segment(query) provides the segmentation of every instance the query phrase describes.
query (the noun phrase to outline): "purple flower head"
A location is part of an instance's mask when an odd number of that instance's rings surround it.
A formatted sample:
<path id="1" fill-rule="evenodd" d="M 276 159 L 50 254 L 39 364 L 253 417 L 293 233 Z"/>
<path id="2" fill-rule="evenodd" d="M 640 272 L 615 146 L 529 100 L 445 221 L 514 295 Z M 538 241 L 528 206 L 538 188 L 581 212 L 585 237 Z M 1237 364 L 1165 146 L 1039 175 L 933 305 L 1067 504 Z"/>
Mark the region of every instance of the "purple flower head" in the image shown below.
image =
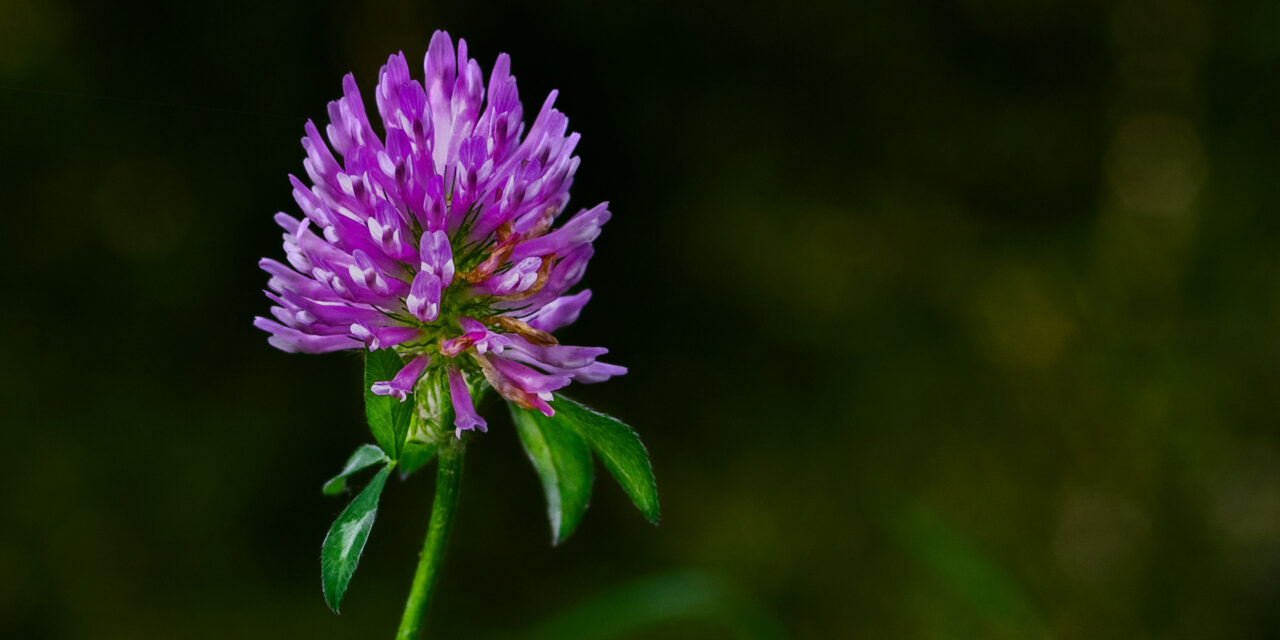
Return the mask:
<path id="1" fill-rule="evenodd" d="M 595 239 L 610 216 L 606 202 L 562 219 L 579 158 L 572 154 L 580 137 L 568 131 L 568 118 L 553 107 L 556 92 L 549 94 L 527 129 L 508 55 L 500 53 L 486 83 L 464 40 L 454 46 L 447 32 L 436 31 L 425 56 L 423 77 L 415 80 L 403 53 L 389 57 L 373 93 L 382 136 L 371 122 L 353 75 L 343 77 L 343 97 L 330 103 L 324 135 L 310 120 L 305 126 L 303 166 L 310 183 L 290 175 L 294 198 L 304 218 L 278 213 L 288 263 L 263 258 L 274 319 L 256 317 L 254 325 L 270 333 L 269 343 L 283 351 L 315 353 L 352 349 L 394 349 L 408 363 L 393 380 L 374 383 L 372 392 L 404 399 L 424 380 L 447 380 L 457 432 L 487 426 L 475 412 L 470 391 L 486 382 L 511 403 L 552 415 L 552 392 L 574 382 L 598 382 L 626 372 L 625 368 L 596 361 L 606 349 L 559 345 L 552 332 L 575 321 L 591 292 L 568 293 L 582 278 Z"/>

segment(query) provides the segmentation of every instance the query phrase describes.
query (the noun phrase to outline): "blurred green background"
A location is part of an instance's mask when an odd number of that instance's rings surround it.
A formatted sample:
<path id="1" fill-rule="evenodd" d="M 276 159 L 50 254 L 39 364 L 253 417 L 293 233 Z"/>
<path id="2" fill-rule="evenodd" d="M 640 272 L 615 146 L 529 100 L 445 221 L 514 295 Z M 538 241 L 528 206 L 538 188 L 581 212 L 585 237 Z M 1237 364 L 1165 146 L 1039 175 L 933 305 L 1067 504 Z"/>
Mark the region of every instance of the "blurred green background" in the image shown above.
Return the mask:
<path id="1" fill-rule="evenodd" d="M 547 4 L 360 2 L 83 3 L 0 0 L 0 186 L 4 195 L 0 482 L 0 636 L 16 638 L 389 638 L 396 623 L 428 516 L 430 477 L 391 484 L 341 617 L 326 612 L 319 586 L 319 543 L 345 500 L 321 497 L 321 484 L 367 436 L 362 420 L 358 355 L 296 356 L 275 352 L 249 321 L 269 307 L 257 258 L 283 256 L 272 213 L 295 210 L 285 174 L 301 171 L 301 126 L 340 94 L 340 75 L 352 70 L 369 96 L 380 63 L 398 49 L 419 60 L 434 28 L 464 37 L 486 70 L 500 51 L 511 53 L 526 108 L 554 88 L 582 141 L 574 204 L 611 200 L 613 212 L 586 280 L 596 298 L 563 340 L 608 346 L 630 375 L 574 394 L 636 426 L 651 451 L 664 505 L 661 527 L 649 527 L 612 482 L 600 477 L 591 511 L 570 543 L 552 550 L 537 480 L 497 402 L 485 406 L 494 426 L 471 447 L 456 530 L 429 626 L 435 637 L 468 638 L 519 632 L 612 589 L 676 572 L 697 571 L 654 607 L 696 600 L 700 584 L 731 584 L 795 638 L 1280 638 L 1280 4 L 1198 0 L 881 2 L 673 2 L 640 7 L 571 0 Z M 730 632 L 706 622 L 668 622 L 633 637 L 723 638 Z"/>

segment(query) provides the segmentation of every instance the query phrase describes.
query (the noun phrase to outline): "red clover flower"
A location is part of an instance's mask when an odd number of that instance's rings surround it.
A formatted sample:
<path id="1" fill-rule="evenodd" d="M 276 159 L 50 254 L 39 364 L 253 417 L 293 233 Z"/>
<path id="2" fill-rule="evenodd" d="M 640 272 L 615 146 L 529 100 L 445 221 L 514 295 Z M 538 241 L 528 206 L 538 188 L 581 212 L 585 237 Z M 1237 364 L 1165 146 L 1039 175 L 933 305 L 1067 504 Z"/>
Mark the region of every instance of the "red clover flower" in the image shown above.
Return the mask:
<path id="1" fill-rule="evenodd" d="M 485 86 L 479 64 L 468 56 L 467 43 L 436 31 L 425 56 L 423 81 L 413 79 L 403 53 L 389 57 L 373 94 L 384 135 L 376 133 L 353 75 L 343 77 L 343 96 L 329 104 L 325 137 L 311 120 L 305 126 L 303 163 L 309 182 L 289 176 L 302 219 L 278 212 L 288 263 L 263 258 L 274 319 L 255 317 L 254 325 L 268 332 L 270 345 L 287 352 L 365 351 L 365 412 L 376 443 L 360 446 L 324 489 L 328 495 L 345 491 L 349 477 L 371 467 L 382 466 L 333 524 L 321 548 L 322 582 L 327 602 L 336 612 L 370 533 L 382 491 L 393 468 L 408 476 L 436 459 L 437 476 L 431 521 L 396 638 L 416 638 L 429 602 L 456 506 L 466 431 L 486 431 L 489 423 L 476 411 L 476 402 L 490 387 L 507 401 L 516 430 L 542 484 L 554 543 L 566 540 L 587 510 L 596 455 L 648 519 L 658 520 L 657 492 L 646 450 L 630 427 L 558 394 L 572 382 L 595 383 L 626 373 L 626 368 L 599 361 L 606 348 L 560 345 L 553 332 L 576 321 L 592 292 L 570 292 L 582 279 L 596 239 L 610 215 L 606 202 L 564 217 L 579 157 L 572 155 L 579 140 L 549 94 L 527 129 L 507 54 L 499 54 Z"/>
<path id="2" fill-rule="evenodd" d="M 481 69 L 460 39 L 456 51 L 447 33 L 435 32 L 425 59 L 425 83 L 412 78 L 403 52 L 390 57 L 380 72 L 375 97 L 385 136 L 374 132 L 353 75 L 343 77 L 344 97 L 329 103 L 328 145 L 313 122 L 306 123 L 304 166 L 311 186 L 292 175 L 293 195 L 305 218 L 277 213 L 289 265 L 263 258 L 275 320 L 258 317 L 254 325 L 270 333 L 269 343 L 284 351 L 316 353 L 360 348 L 393 350 L 409 362 L 394 379 L 373 383 L 372 392 L 405 400 L 422 381 L 447 379 L 457 433 L 487 425 L 475 412 L 470 393 L 483 380 L 509 402 L 553 416 L 552 393 L 574 382 L 598 382 L 626 372 L 626 368 L 597 361 L 608 349 L 559 345 L 552 332 L 575 321 L 592 294 L 587 290 L 568 295 L 584 274 L 602 225 L 611 217 L 606 203 L 581 211 L 556 228 L 569 200 L 569 189 L 580 160 L 573 153 L 580 136 L 567 130 L 568 118 L 552 106 L 557 94 L 551 91 L 527 132 L 508 55 L 500 54 L 489 77 L 487 103 Z M 423 407 L 427 419 L 444 415 L 440 407 Z"/>

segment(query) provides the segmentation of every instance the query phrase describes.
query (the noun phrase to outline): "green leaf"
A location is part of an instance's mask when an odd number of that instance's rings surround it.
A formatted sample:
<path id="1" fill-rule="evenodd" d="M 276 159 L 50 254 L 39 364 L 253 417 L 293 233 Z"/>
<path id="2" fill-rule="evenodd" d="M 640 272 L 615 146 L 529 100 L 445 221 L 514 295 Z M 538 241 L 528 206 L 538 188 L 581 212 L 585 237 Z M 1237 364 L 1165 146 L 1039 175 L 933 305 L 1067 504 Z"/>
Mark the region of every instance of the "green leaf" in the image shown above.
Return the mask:
<path id="1" fill-rule="evenodd" d="M 401 473 L 401 478 L 405 479 L 422 468 L 434 458 L 438 450 L 437 445 L 411 441 L 406 444 L 400 458 L 399 466 Z"/>
<path id="2" fill-rule="evenodd" d="M 554 544 L 559 544 L 569 537 L 581 520 L 588 505 L 593 475 L 591 453 L 585 441 L 572 429 L 555 418 L 548 418 L 538 411 L 521 409 L 509 404 L 514 422 L 525 449 L 543 485 Z"/>
<path id="3" fill-rule="evenodd" d="M 379 498 L 390 471 L 390 466 L 382 468 L 333 523 L 322 545 L 322 585 L 327 604 L 336 613 L 352 576 L 357 566 L 375 518 Z"/>
<path id="4" fill-rule="evenodd" d="M 626 425 L 614 418 L 598 412 L 558 394 L 553 404 L 556 414 L 554 419 L 570 427 L 580 435 L 601 458 L 606 467 L 620 484 L 645 517 L 656 524 L 659 517 L 659 505 L 656 485 L 647 453 L 637 434 Z"/>
<path id="5" fill-rule="evenodd" d="M 370 388 L 375 382 L 392 380 L 404 365 L 403 360 L 395 353 L 394 349 L 385 349 L 365 353 L 365 364 L 364 390 L 366 414 L 372 433 L 379 444 L 391 459 L 398 460 L 408 432 L 415 400 L 411 394 L 403 402 L 393 396 L 380 396 L 373 393 Z"/>
<path id="6" fill-rule="evenodd" d="M 323 490 L 324 495 L 337 495 L 346 490 L 346 481 L 349 476 L 377 463 L 390 461 L 382 449 L 375 445 L 365 444 L 355 450 L 348 460 L 340 473 L 325 483 Z"/>

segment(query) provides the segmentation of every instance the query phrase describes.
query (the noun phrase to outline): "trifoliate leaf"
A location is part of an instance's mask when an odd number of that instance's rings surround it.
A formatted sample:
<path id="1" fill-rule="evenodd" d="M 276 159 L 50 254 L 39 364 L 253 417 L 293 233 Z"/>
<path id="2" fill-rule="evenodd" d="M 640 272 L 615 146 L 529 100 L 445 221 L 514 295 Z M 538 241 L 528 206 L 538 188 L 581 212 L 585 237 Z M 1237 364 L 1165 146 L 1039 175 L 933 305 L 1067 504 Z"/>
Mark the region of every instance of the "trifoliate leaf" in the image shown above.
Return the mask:
<path id="1" fill-rule="evenodd" d="M 356 568 L 375 519 L 379 498 L 390 471 L 390 467 L 383 467 L 332 524 L 322 546 L 322 585 L 327 604 L 336 614 L 352 575 Z"/>
<path id="2" fill-rule="evenodd" d="M 655 523 L 659 518 L 659 506 L 656 485 L 647 452 L 636 433 L 623 423 L 607 415 L 600 413 L 557 394 L 552 405 L 555 411 L 554 420 L 569 427 L 582 437 L 596 454 L 600 456 L 606 467 L 620 484 L 646 518 Z"/>
<path id="3" fill-rule="evenodd" d="M 411 394 L 403 401 L 391 396 L 381 396 L 373 393 L 370 388 L 375 382 L 392 380 L 405 364 L 392 348 L 366 352 L 365 359 L 364 390 L 366 414 L 373 435 L 386 454 L 393 460 L 398 460 L 408 433 L 415 400 Z"/>
<path id="4" fill-rule="evenodd" d="M 323 494 L 328 495 L 337 495 L 346 490 L 346 481 L 348 477 L 368 467 L 381 462 L 387 462 L 389 459 L 380 447 L 370 444 L 365 444 L 354 451 L 339 474 L 327 481 L 323 488 Z"/>
<path id="5" fill-rule="evenodd" d="M 509 404 L 514 422 L 525 449 L 541 481 L 547 502 L 547 507 L 552 533 L 553 544 L 559 544 L 568 538 L 579 523 L 588 505 L 593 477 L 593 469 L 590 451 L 585 441 L 574 430 L 555 418 L 548 418 L 538 411 L 521 409 Z"/>

